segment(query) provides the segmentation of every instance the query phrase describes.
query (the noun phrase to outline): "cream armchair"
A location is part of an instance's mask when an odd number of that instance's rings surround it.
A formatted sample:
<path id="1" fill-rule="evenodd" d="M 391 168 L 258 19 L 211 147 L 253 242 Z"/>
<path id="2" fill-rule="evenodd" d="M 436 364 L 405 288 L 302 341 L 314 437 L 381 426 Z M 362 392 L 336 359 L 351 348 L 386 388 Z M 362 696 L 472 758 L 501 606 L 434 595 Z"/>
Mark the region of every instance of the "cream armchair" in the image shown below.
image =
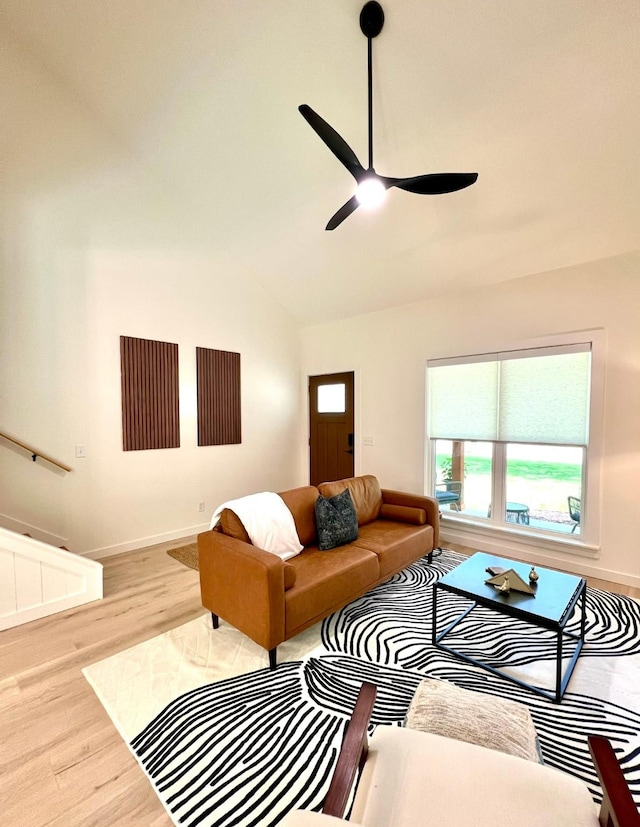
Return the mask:
<path id="1" fill-rule="evenodd" d="M 610 743 L 602 737 L 589 737 L 589 746 L 604 792 L 603 804 L 597 809 L 586 785 L 570 775 L 529 760 L 465 742 L 406 728 L 379 725 L 367 745 L 367 728 L 376 695 L 376 687 L 365 683 L 362 687 L 346 735 L 322 813 L 296 811 L 289 813 L 281 823 L 284 827 L 336 827 L 349 824 L 367 827 L 420 827 L 440 825 L 451 827 L 502 827 L 507 824 L 522 827 L 640 827 L 640 818 Z M 363 766 L 349 821 L 343 819 L 359 766 Z"/>

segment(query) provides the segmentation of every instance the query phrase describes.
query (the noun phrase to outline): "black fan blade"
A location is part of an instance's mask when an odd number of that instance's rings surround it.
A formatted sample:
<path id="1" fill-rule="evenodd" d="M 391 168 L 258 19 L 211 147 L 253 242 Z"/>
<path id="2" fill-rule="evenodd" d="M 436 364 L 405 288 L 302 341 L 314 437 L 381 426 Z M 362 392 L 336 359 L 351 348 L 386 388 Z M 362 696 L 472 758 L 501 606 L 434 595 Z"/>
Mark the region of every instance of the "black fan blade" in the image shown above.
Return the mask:
<path id="1" fill-rule="evenodd" d="M 365 171 L 354 152 L 337 132 L 325 121 L 307 105 L 303 104 L 298 107 L 299 111 L 318 135 L 338 159 L 358 182 L 364 175 Z"/>
<path id="2" fill-rule="evenodd" d="M 328 223 L 325 229 L 328 230 L 333 230 L 338 226 L 350 215 L 355 211 L 359 205 L 358 198 L 354 195 L 351 199 L 344 204 L 333 216 Z"/>
<path id="3" fill-rule="evenodd" d="M 410 192 L 420 194 L 441 194 L 454 192 L 472 185 L 478 178 L 478 173 L 434 173 L 414 177 L 397 179 L 378 176 L 386 188 L 397 187 Z"/>

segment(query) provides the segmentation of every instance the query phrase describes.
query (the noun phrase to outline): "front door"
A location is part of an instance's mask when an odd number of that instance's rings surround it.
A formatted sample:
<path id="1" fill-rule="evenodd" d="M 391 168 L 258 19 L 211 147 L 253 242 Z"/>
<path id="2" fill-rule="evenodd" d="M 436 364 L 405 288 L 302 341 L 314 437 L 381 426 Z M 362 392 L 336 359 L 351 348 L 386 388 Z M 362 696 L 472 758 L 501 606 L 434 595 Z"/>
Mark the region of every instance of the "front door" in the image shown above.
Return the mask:
<path id="1" fill-rule="evenodd" d="M 317 485 L 322 482 L 351 477 L 354 473 L 354 372 L 309 377 L 310 445 L 310 485 Z"/>

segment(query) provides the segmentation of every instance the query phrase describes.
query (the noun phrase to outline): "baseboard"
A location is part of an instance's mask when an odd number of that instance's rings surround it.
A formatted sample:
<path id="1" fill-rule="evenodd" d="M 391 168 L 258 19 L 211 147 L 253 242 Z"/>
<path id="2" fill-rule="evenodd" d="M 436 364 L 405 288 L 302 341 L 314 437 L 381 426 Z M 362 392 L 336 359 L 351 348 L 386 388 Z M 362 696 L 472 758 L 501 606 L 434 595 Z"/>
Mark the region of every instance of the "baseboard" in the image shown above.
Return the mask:
<path id="1" fill-rule="evenodd" d="M 0 514 L 0 526 L 21 535 L 28 535 L 32 538 L 56 547 L 68 546 L 69 542 L 67 538 L 56 535 L 51 532 L 41 528 L 16 519 L 4 514 Z"/>
<path id="2" fill-rule="evenodd" d="M 162 534 L 139 538 L 135 540 L 107 547 L 93 549 L 84 552 L 80 555 L 92 559 L 100 559 L 175 540 L 193 541 L 196 535 L 209 529 L 209 522 L 204 524 L 188 527 L 178 530 Z"/>
<path id="3" fill-rule="evenodd" d="M 560 569 L 584 577 L 591 577 L 605 581 L 640 588 L 640 576 L 604 568 L 594 564 L 592 555 L 583 559 L 572 558 L 567 554 L 548 549 L 542 551 L 538 548 L 522 544 L 510 538 L 496 538 L 463 531 L 450 526 L 440 526 L 440 543 L 444 547 L 449 543 L 458 544 L 469 548 L 473 548 L 504 557 L 545 567 Z"/>

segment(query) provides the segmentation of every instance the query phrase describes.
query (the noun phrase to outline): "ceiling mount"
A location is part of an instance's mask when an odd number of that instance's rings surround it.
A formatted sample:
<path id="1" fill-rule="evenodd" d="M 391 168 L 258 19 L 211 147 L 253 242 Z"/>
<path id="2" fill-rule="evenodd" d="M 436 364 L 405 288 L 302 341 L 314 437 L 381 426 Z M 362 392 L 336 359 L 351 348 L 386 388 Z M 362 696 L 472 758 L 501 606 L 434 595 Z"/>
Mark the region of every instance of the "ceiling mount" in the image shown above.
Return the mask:
<path id="1" fill-rule="evenodd" d="M 363 34 L 368 38 L 374 38 L 379 35 L 383 27 L 384 21 L 384 13 L 380 4 L 374 0 L 369 0 L 362 9 L 360 15 L 360 27 Z"/>
<path id="2" fill-rule="evenodd" d="M 372 40 L 380 34 L 384 24 L 384 13 L 380 3 L 371 0 L 363 6 L 360 15 L 360 27 L 368 42 L 368 169 L 364 168 L 353 151 L 340 135 L 309 106 L 305 104 L 299 106 L 299 111 L 331 151 L 356 180 L 358 187 L 356 194 L 337 211 L 327 224 L 326 230 L 333 230 L 361 205 L 367 205 L 366 201 L 370 196 L 372 204 L 378 205 L 387 189 L 395 187 L 419 194 L 441 194 L 454 192 L 469 186 L 477 181 L 478 173 L 433 173 L 407 178 L 391 178 L 378 175 L 373 168 L 373 94 L 372 71 Z"/>

